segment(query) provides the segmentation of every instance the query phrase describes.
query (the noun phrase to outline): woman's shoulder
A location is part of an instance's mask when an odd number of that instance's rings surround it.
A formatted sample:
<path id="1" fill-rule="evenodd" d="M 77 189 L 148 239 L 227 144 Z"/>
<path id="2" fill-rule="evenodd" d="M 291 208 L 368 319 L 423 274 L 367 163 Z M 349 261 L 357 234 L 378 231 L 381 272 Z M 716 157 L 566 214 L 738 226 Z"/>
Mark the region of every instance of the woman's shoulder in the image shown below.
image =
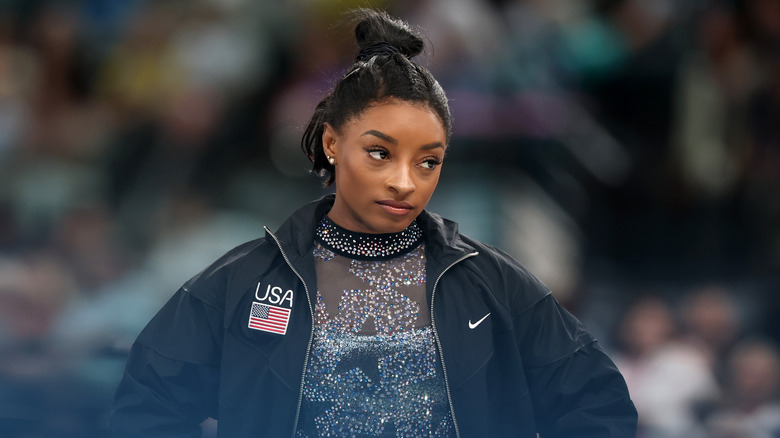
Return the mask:
<path id="1" fill-rule="evenodd" d="M 463 235 L 462 238 L 466 243 L 475 248 L 478 255 L 472 259 L 473 262 L 479 264 L 482 269 L 489 269 L 493 275 L 506 281 L 511 281 L 525 283 L 530 287 L 538 288 L 545 294 L 549 293 L 547 286 L 540 280 L 524 265 L 513 256 L 503 249 L 499 247 Z"/>

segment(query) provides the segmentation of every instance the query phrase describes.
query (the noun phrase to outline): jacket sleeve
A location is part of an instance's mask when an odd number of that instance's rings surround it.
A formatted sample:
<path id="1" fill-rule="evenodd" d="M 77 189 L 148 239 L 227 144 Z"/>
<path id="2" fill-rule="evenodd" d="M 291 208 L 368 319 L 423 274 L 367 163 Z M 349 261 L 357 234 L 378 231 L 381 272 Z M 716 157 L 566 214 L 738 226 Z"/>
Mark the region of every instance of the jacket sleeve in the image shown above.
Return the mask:
<path id="1" fill-rule="evenodd" d="M 221 340 L 222 312 L 190 293 L 186 288 L 181 288 L 168 302 L 142 331 L 131 350 L 123 377 L 117 390 L 111 417 L 111 426 L 115 437 L 201 437 L 200 423 L 208 417 L 216 418 L 218 392 L 219 364 L 218 353 Z"/>
<path id="2" fill-rule="evenodd" d="M 615 365 L 592 336 L 588 333 L 577 319 L 566 311 L 549 293 L 515 318 L 516 324 L 522 334 L 520 341 L 521 352 L 525 358 L 525 371 L 534 405 L 537 427 L 542 438 L 571 437 L 627 438 L 636 436 L 637 413 L 629 395 L 625 381 Z"/>

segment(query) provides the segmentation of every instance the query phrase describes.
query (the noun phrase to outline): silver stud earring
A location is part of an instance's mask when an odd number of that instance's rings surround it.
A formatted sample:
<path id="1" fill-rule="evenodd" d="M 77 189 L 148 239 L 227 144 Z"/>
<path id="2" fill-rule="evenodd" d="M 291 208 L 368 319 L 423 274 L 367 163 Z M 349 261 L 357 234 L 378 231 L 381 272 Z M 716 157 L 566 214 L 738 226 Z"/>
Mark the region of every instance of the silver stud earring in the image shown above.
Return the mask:
<path id="1" fill-rule="evenodd" d="M 332 165 L 335 165 L 335 158 L 328 156 L 327 157 L 328 162 Z"/>

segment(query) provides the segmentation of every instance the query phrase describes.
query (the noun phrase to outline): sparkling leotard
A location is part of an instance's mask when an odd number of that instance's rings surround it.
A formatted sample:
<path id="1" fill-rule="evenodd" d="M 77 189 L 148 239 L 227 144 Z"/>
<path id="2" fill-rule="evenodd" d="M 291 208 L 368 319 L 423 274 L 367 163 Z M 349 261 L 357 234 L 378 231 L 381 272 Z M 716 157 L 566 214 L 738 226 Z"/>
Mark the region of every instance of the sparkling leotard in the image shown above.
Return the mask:
<path id="1" fill-rule="evenodd" d="M 354 233 L 337 226 L 325 216 L 318 227 L 314 252 L 318 283 L 314 339 L 304 381 L 304 396 L 297 438 L 335 437 L 452 437 L 454 433 L 441 366 L 437 353 L 426 294 L 425 255 L 422 232 L 415 222 L 401 233 L 383 234 Z"/>

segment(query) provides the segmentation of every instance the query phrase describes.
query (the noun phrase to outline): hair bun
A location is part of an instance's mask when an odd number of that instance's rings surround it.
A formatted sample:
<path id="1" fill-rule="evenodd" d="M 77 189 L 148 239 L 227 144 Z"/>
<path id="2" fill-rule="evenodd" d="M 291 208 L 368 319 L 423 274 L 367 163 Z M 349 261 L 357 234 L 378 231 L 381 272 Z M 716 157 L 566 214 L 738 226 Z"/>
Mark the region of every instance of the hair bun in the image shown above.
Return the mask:
<path id="1" fill-rule="evenodd" d="M 381 47 L 386 48 L 391 47 L 409 59 L 421 53 L 424 46 L 422 38 L 404 21 L 391 17 L 386 12 L 369 9 L 359 9 L 353 12 L 358 23 L 355 28 L 355 35 L 357 43 L 361 51 L 358 60 L 367 53 L 373 52 L 372 48 Z M 392 54 L 392 50 L 382 50 L 376 55 Z"/>

